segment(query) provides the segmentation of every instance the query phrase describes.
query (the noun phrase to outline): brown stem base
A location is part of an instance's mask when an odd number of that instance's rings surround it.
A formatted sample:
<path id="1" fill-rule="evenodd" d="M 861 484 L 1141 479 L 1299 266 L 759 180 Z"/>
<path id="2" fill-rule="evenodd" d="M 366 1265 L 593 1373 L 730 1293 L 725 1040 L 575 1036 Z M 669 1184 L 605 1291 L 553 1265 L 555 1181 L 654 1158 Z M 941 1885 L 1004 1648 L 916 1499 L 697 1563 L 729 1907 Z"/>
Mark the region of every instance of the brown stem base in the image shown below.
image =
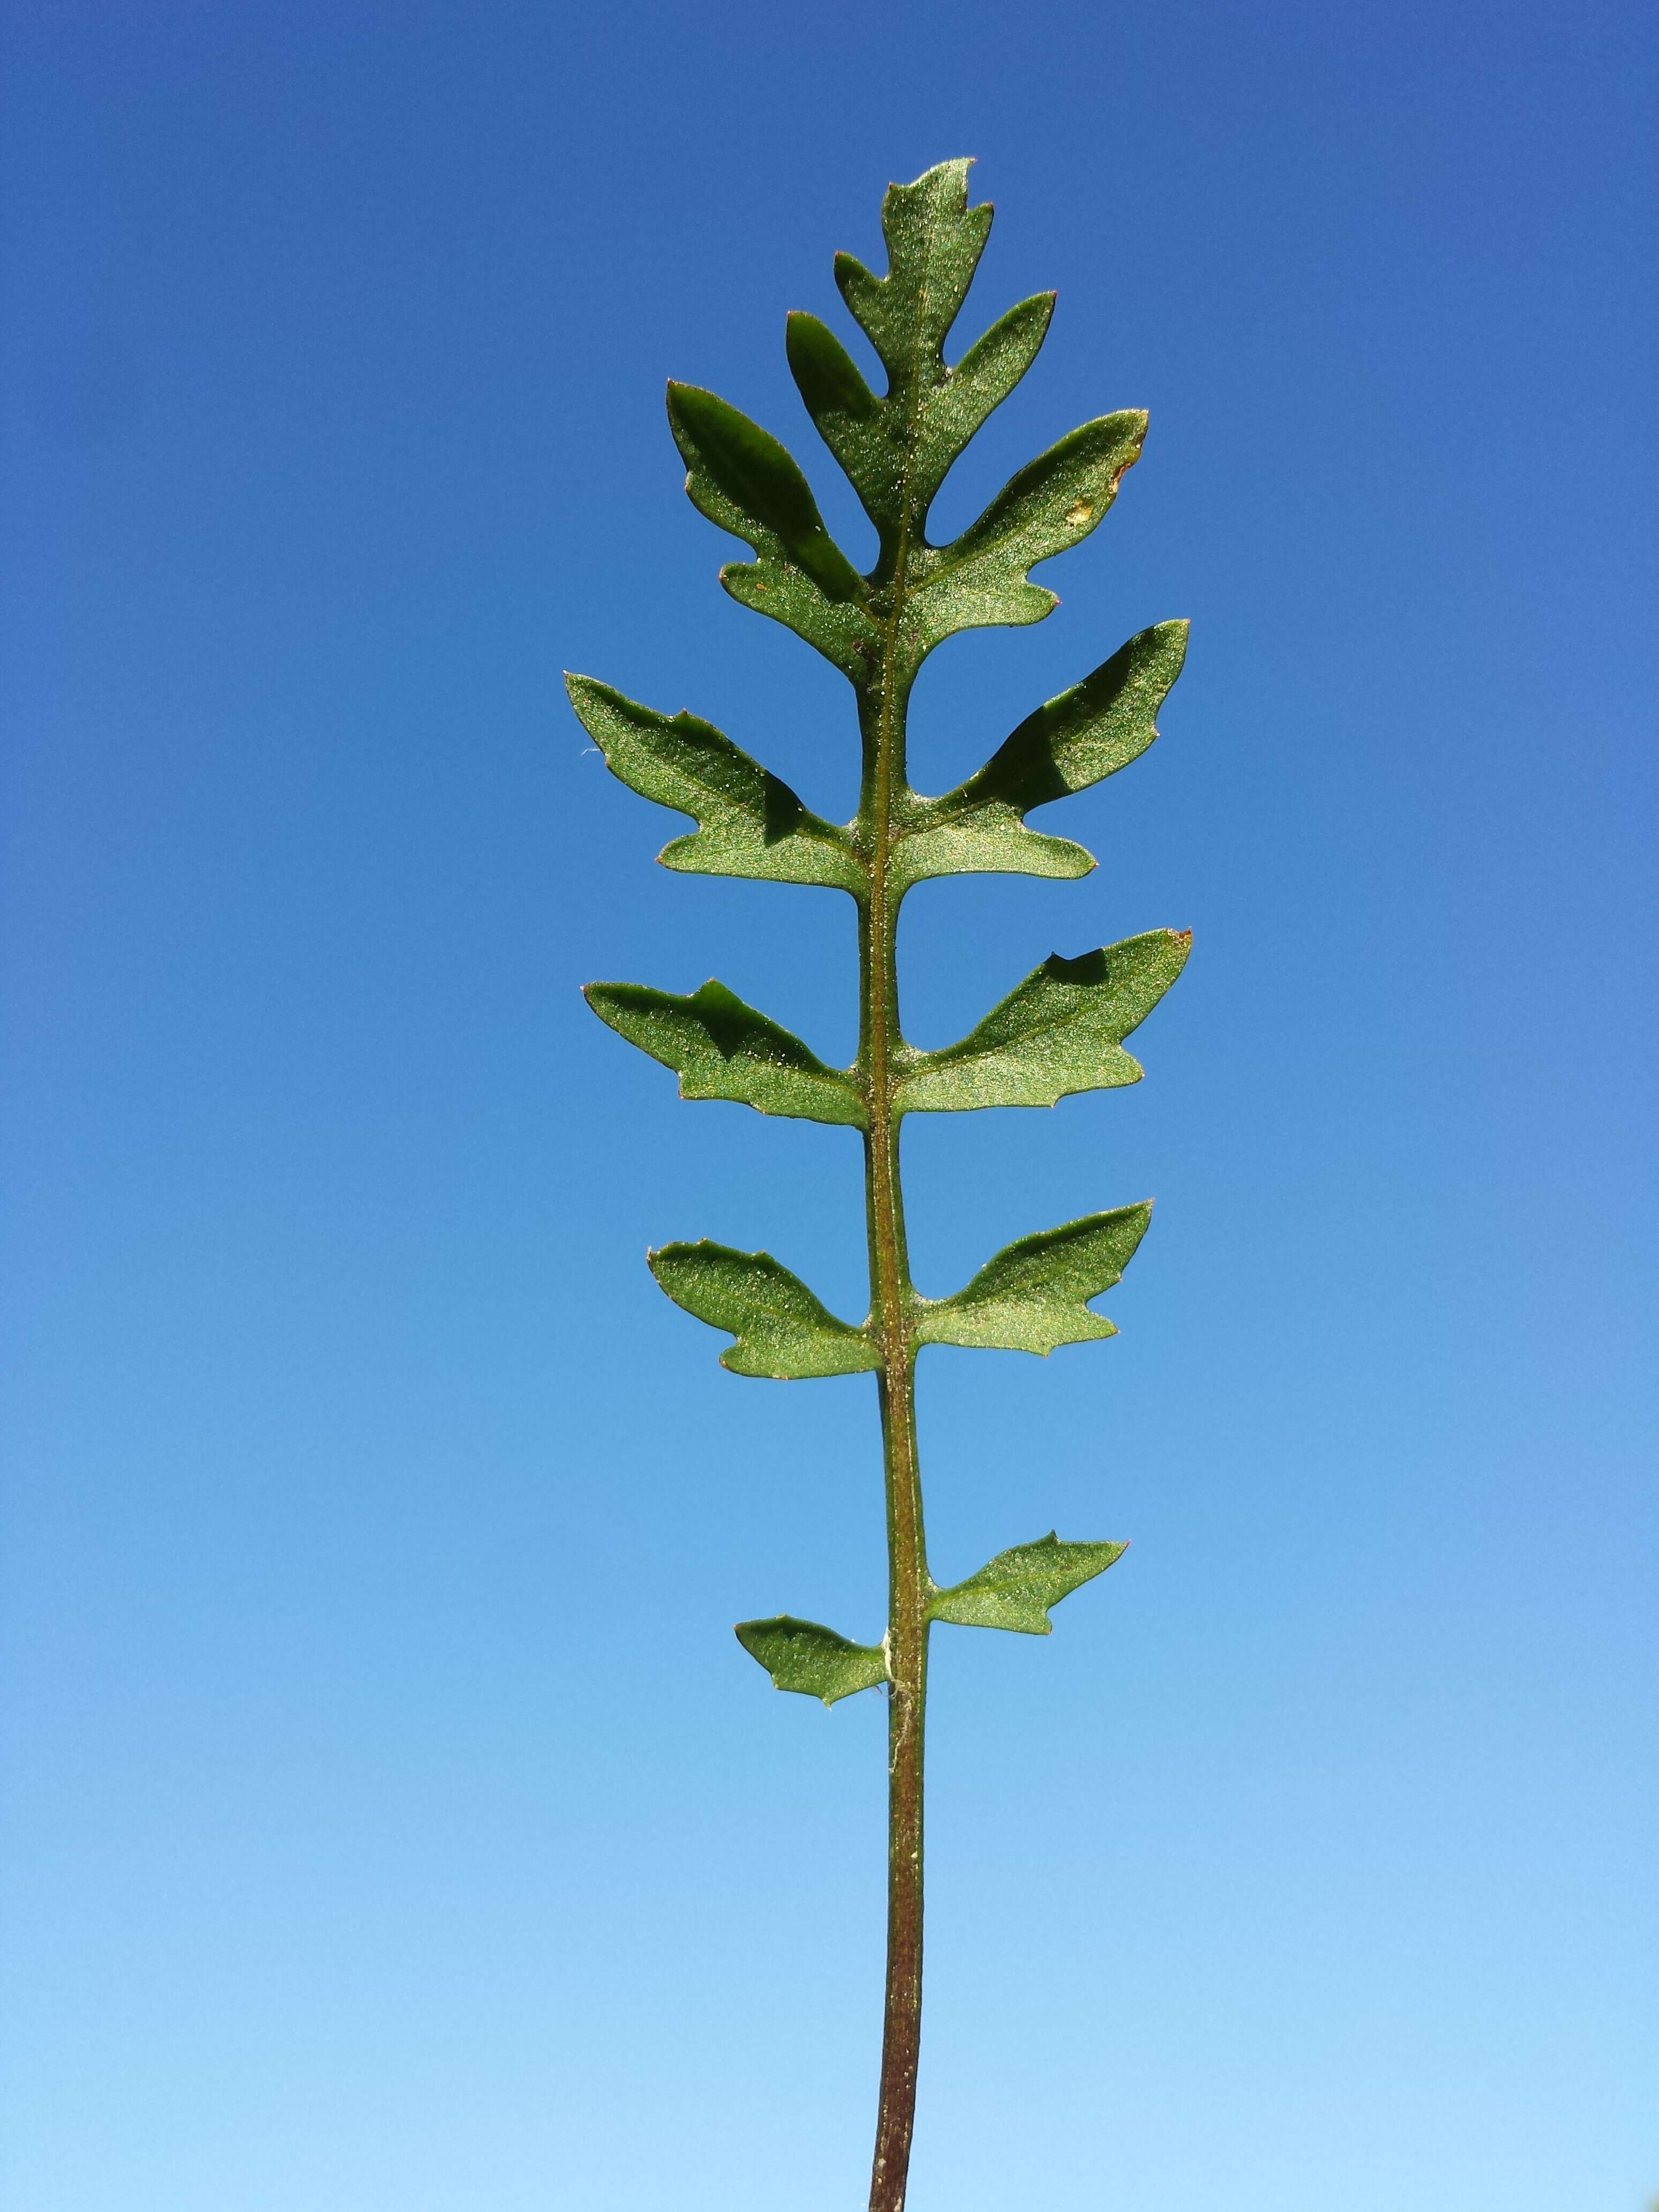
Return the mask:
<path id="1" fill-rule="evenodd" d="M 885 2017 L 878 2120 L 869 2203 L 870 2212 L 903 2212 L 916 2099 L 922 1982 L 922 1838 L 923 1731 L 926 1645 L 921 1649 L 922 1680 L 914 1688 L 894 1686 L 890 1711 L 890 1866 Z"/>

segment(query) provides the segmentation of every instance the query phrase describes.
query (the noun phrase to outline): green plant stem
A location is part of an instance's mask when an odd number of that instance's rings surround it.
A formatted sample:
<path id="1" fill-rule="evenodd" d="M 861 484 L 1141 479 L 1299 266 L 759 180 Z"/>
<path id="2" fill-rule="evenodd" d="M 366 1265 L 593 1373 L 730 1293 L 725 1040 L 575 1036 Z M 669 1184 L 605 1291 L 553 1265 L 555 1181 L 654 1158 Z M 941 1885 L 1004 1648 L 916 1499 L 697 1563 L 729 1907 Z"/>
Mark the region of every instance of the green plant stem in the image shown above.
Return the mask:
<path id="1" fill-rule="evenodd" d="M 866 1146 L 867 1223 L 873 1320 L 884 1357 L 878 1382 L 883 1434 L 890 1574 L 887 1651 L 890 1681 L 889 1898 L 884 2043 L 869 2212 L 902 2212 L 915 2104 L 921 2020 L 923 1920 L 923 1768 L 930 1579 L 927 1570 L 915 1412 L 915 1352 L 899 1160 L 899 1124 L 892 1097 L 903 1048 L 898 1021 L 896 970 L 897 902 L 890 896 L 889 862 L 893 791 L 903 783 L 907 693 L 894 666 L 903 576 L 902 551 L 881 676 L 864 702 L 865 773 L 860 817 L 870 871 L 870 892 L 860 910 L 860 1062 L 870 1115 Z"/>

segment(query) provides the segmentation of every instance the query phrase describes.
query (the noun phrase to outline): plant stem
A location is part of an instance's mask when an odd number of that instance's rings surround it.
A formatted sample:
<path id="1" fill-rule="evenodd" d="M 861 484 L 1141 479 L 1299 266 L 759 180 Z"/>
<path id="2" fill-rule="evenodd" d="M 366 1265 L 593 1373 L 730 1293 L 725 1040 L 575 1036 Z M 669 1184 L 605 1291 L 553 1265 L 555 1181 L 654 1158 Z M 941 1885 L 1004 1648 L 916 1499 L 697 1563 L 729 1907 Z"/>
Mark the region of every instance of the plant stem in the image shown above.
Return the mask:
<path id="1" fill-rule="evenodd" d="M 860 817 L 870 871 L 870 893 L 860 911 L 860 1057 L 871 1120 L 866 1141 L 866 1201 L 872 1316 L 884 1355 L 878 1382 L 883 1435 L 890 1572 L 887 1649 L 890 1684 L 889 1899 L 884 2043 L 869 2212 L 902 2212 L 915 2113 L 921 2020 L 923 1917 L 923 1753 L 931 1580 L 927 1571 L 915 1413 L 915 1350 L 899 1158 L 899 1125 L 891 1097 L 903 1048 L 898 1021 L 896 970 L 897 901 L 890 896 L 889 867 L 892 798 L 905 776 L 905 723 L 908 687 L 896 669 L 896 636 L 905 574 L 902 549 L 880 678 L 864 702 L 865 772 Z"/>
<path id="2" fill-rule="evenodd" d="M 927 1640 L 920 1491 L 916 1467 L 911 1364 L 907 1358 L 902 1389 L 884 1377 L 879 1386 L 888 1478 L 890 1575 L 890 1670 L 889 1901 L 884 2041 L 869 2212 L 902 2212 L 914 2123 L 920 2038 L 923 1936 L 923 1768 Z"/>

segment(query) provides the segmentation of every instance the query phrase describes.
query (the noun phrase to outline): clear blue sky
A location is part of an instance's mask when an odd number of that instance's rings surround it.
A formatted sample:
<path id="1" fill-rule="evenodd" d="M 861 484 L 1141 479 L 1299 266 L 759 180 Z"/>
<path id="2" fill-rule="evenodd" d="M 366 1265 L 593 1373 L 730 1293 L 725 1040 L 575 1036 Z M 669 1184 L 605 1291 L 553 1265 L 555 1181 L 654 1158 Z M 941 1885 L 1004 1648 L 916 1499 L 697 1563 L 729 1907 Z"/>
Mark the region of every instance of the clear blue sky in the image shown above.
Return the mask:
<path id="1" fill-rule="evenodd" d="M 1046 624 L 947 647 L 918 695 L 917 776 L 938 788 L 1135 629 L 1194 624 L 1163 740 L 1146 760 L 1048 822 L 1103 856 L 1083 885 L 985 879 L 925 888 L 907 911 L 907 1013 L 923 1043 L 957 1036 L 1043 955 L 1190 926 L 1187 977 L 1141 1033 L 1148 1077 L 1049 1114 L 1002 1112 L 912 1125 L 908 1168 L 921 1286 L 936 1295 L 1013 1236 L 1155 1193 L 1156 1228 L 1110 1303 L 1122 1334 L 1042 1361 L 939 1352 L 924 1363 L 922 1413 L 935 1565 L 952 1577 L 1036 1534 L 1130 1538 L 1048 1641 L 940 1631 L 933 1739 L 931 1984 L 914 2212 L 1640 2212 L 1656 2191 L 1654 16 L 1635 4 L 605 8 L 356 2 L 5 6 L 3 2203 L 7 2212 L 845 2212 L 864 2202 L 879 1997 L 883 1714 L 873 1697 L 830 1712 L 774 1693 L 729 1633 L 737 1618 L 784 1611 L 878 1631 L 883 1577 L 872 1393 L 865 1380 L 765 1386 L 725 1375 L 719 1340 L 667 1304 L 642 1266 L 647 1243 L 708 1235 L 768 1247 L 845 1312 L 863 1269 L 856 1139 L 673 1097 L 673 1081 L 601 1029 L 576 987 L 594 975 L 690 988 L 710 975 L 844 1056 L 853 1040 L 853 943 L 835 895 L 672 877 L 651 857 L 675 825 L 585 751 L 558 684 L 566 665 L 717 721 L 827 809 L 854 783 L 846 687 L 804 645 L 727 602 L 714 581 L 732 548 L 686 504 L 661 410 L 669 374 L 705 383 L 793 444 L 846 519 L 787 374 L 781 317 L 838 314 L 830 258 L 874 255 L 888 179 L 962 153 L 997 226 L 963 330 L 1056 286 L 1048 347 L 951 490 L 965 515 L 1026 456 L 1084 416 L 1151 410 L 1147 456 L 1084 550 L 1042 572 L 1066 603 Z"/>

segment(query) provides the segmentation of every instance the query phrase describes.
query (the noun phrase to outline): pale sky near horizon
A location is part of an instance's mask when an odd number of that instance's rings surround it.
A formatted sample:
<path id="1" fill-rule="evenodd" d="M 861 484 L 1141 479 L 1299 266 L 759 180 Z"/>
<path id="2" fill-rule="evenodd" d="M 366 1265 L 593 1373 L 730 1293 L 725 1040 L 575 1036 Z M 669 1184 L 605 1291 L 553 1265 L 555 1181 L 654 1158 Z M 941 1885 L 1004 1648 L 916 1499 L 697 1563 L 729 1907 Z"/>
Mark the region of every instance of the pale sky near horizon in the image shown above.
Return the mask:
<path id="1" fill-rule="evenodd" d="M 865 2201 L 880 1999 L 884 1712 L 779 1696 L 734 1642 L 738 1618 L 788 1612 L 878 1636 L 884 1599 L 874 1400 L 867 1378 L 775 1387 L 734 1379 L 644 1271 L 647 1244 L 706 1236 L 766 1248 L 842 1313 L 861 1310 L 856 1139 L 726 1105 L 683 1106 L 670 1078 L 592 1020 L 576 988 L 594 976 L 690 988 L 714 974 L 833 1058 L 850 1055 L 853 938 L 834 895 L 688 878 L 652 866 L 684 823 L 614 784 L 568 714 L 569 666 L 719 724 L 824 811 L 850 811 L 850 697 L 841 681 L 718 590 L 737 550 L 684 500 L 661 386 L 670 374 L 721 392 L 784 437 L 856 557 L 866 550 L 787 378 L 783 317 L 809 307 L 852 338 L 830 278 L 837 247 L 878 262 L 881 191 L 959 154 L 998 220 L 956 341 L 1056 286 L 1054 328 L 1036 367 L 953 479 L 940 523 L 957 526 L 1012 470 L 1076 422 L 1114 407 L 1151 410 L 1146 457 L 1082 550 L 1042 569 L 1051 619 L 944 648 L 915 707 L 915 777 L 940 789 L 1040 702 L 1154 620 L 1193 623 L 1188 669 L 1146 758 L 1039 825 L 1082 839 L 1102 865 L 1081 884 L 987 878 L 926 886 L 906 910 L 902 957 L 912 1036 L 960 1035 L 1050 951 L 1073 953 L 1164 924 L 1194 931 L 1188 970 L 1133 1042 L 1146 1079 L 1053 1112 L 938 1115 L 906 1137 L 921 1287 L 939 1296 L 1025 1231 L 1152 1194 L 1153 1230 L 1105 1302 L 1121 1334 L 1052 1358 L 930 1352 L 921 1384 L 931 1539 L 940 1580 L 1053 1528 L 1133 1540 L 1116 1567 L 1067 1601 L 1048 1640 L 941 1629 L 934 1644 L 929 1985 L 912 2212 L 1643 2212 L 1658 2191 L 1655 1727 L 1654 19 L 1635 7 L 0 3 L 0 453 L 4 456 L 0 2201 L 7 2212 L 850 2212 Z"/>

